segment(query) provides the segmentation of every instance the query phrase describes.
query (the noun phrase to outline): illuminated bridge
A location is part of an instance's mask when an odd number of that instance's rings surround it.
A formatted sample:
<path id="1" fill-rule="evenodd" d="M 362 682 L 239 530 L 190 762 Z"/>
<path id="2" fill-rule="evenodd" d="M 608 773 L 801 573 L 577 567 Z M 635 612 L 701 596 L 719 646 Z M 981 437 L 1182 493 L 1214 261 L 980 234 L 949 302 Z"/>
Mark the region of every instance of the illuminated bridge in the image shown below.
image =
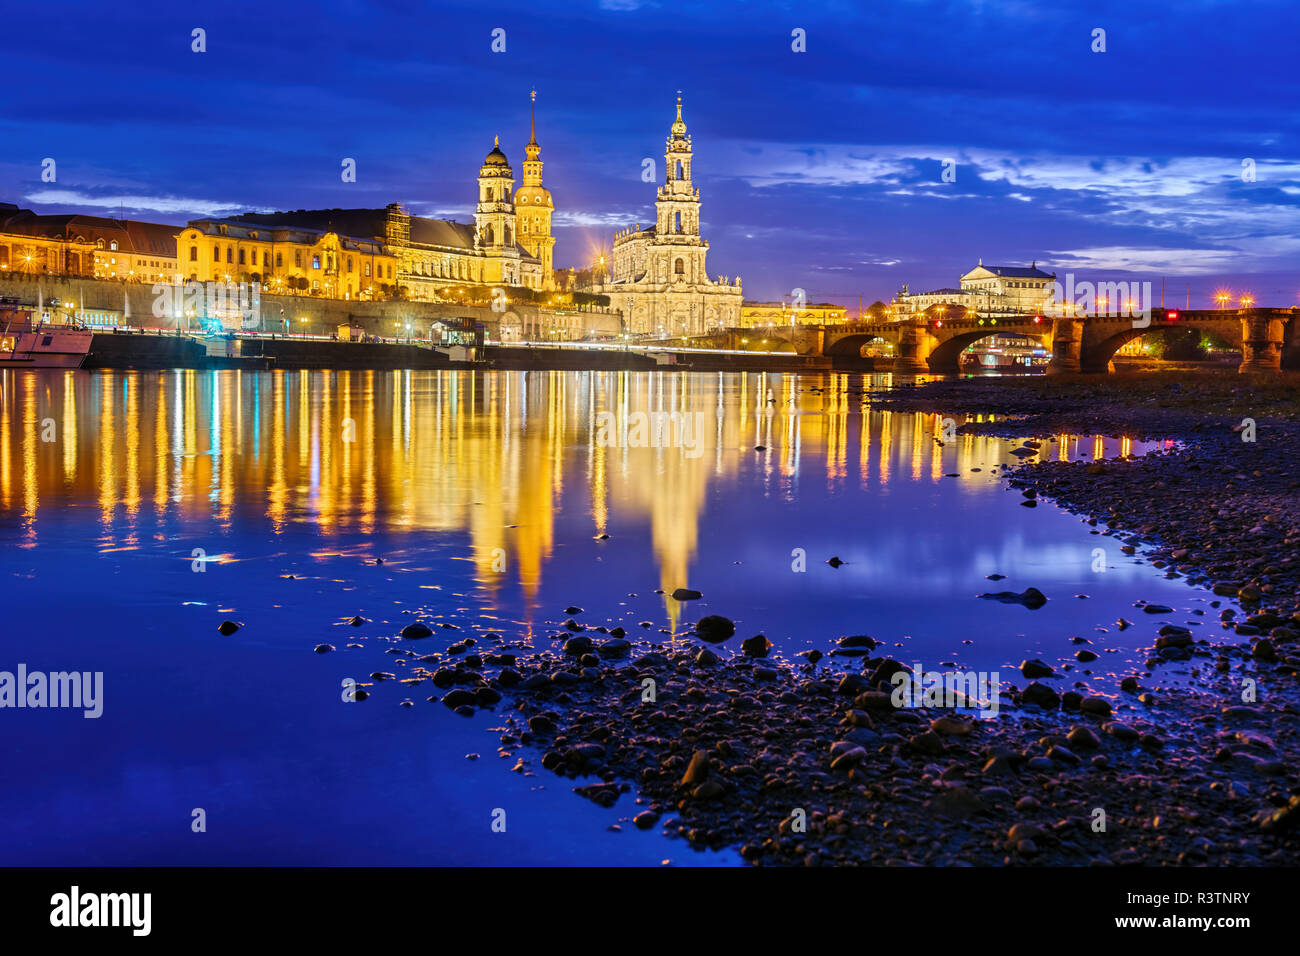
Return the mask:
<path id="1" fill-rule="evenodd" d="M 1127 343 L 1146 334 L 1172 329 L 1188 329 L 1207 332 L 1242 352 L 1241 372 L 1275 372 L 1285 369 L 1300 369 L 1300 308 L 1254 308 L 1236 310 L 1152 310 L 1148 318 L 1112 315 L 1056 316 L 1019 314 L 942 320 L 930 318 L 824 326 L 794 326 L 786 328 L 722 330 L 690 341 L 695 346 L 742 349 L 758 334 L 776 351 L 793 351 L 799 354 L 857 357 L 865 345 L 889 343 L 897 356 L 895 371 L 907 374 L 958 372 L 961 353 L 980 340 L 995 335 L 1022 335 L 1038 340 L 1052 355 L 1048 372 L 1108 372 L 1115 353 Z"/>

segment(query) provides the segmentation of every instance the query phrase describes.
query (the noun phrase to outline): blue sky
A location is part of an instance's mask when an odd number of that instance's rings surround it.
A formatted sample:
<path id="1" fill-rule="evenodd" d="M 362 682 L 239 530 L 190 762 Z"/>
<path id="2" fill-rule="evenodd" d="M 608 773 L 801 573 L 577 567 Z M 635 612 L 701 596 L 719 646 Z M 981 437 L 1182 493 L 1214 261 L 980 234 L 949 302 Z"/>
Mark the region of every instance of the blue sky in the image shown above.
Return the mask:
<path id="1" fill-rule="evenodd" d="M 1203 307 L 1218 286 L 1251 293 L 1264 305 L 1300 305 L 1300 6 L 1292 2 L 1042 2 L 662 3 L 621 0 L 431 4 L 391 0 L 310 3 L 280 0 L 191 11 L 174 4 L 13 4 L 6 13 L 8 81 L 0 107 L 0 198 L 48 212 L 77 211 L 169 222 L 255 209 L 379 206 L 400 199 L 412 212 L 471 221 L 478 166 L 498 134 L 519 178 L 528 128 L 528 90 L 538 88 L 538 136 L 556 209 L 556 265 L 582 265 L 622 225 L 653 222 L 653 186 L 641 180 L 643 158 L 655 158 L 659 175 L 677 88 L 694 142 L 710 273 L 742 276 L 747 298 L 773 300 L 803 287 L 811 300 L 886 299 L 905 282 L 915 291 L 951 285 L 976 262 L 1039 265 L 1080 279 L 1147 279 Z M 342 158 L 357 159 L 357 183 L 340 181 Z M 207 53 L 191 53 L 191 29 L 206 30 Z M 41 160 L 57 161 L 57 182 L 41 182 Z M 806 53 L 791 51 L 794 29 L 806 31 Z M 490 50 L 495 28 L 505 29 L 506 52 Z M 1091 52 L 1097 28 L 1105 29 L 1106 52 Z M 947 160 L 955 161 L 955 182 L 941 180 Z M 1243 179 L 1243 160 L 1254 161 L 1254 182 Z"/>

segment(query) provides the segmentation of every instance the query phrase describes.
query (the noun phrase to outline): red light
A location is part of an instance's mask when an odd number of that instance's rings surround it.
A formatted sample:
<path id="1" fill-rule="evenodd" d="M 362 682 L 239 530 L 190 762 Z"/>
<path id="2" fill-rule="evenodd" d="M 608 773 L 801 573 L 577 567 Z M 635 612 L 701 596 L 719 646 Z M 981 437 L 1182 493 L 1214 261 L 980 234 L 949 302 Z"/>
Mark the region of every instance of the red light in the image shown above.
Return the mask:
<path id="1" fill-rule="evenodd" d="M 1037 315 L 1039 316 L 1035 316 L 1034 320 L 1035 324 L 1039 324 L 1042 320 L 1042 315 Z"/>
<path id="2" fill-rule="evenodd" d="M 942 325 L 942 321 L 941 320 L 934 322 L 934 327 L 938 328 L 943 326 Z"/>
<path id="3" fill-rule="evenodd" d="M 1167 313 L 1167 317 L 1169 321 L 1177 321 L 1178 317 L 1178 313 L 1176 310 L 1172 310 Z"/>

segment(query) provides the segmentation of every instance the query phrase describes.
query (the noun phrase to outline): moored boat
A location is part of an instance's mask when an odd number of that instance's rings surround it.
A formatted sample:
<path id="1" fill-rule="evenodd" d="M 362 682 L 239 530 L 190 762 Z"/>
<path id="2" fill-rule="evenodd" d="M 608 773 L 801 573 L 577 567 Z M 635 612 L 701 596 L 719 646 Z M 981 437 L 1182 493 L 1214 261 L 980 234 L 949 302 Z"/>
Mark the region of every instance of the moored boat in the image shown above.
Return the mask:
<path id="1" fill-rule="evenodd" d="M 79 369 L 90 351 L 93 335 L 91 331 L 71 326 L 33 321 L 32 310 L 12 304 L 0 303 L 0 367 Z"/>

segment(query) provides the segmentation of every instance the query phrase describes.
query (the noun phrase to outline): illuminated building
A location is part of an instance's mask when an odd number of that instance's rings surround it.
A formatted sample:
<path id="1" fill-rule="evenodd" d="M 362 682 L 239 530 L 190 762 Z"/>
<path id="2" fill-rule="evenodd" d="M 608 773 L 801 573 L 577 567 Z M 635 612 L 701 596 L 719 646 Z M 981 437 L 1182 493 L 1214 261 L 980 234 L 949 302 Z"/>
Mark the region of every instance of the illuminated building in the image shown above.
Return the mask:
<path id="1" fill-rule="evenodd" d="M 678 95 L 676 117 L 665 147 L 665 180 L 657 192 L 655 225 L 642 230 L 639 224 L 618 233 L 614 239 L 610 278 L 596 287 L 596 291 L 609 295 L 613 307 L 622 310 L 629 333 L 674 337 L 701 334 L 710 329 L 738 327 L 743 297 L 740 278 L 710 280 L 705 261 L 709 244 L 700 236 L 700 196 L 692 181 L 692 144 L 682 117 L 682 103 Z"/>
<path id="2" fill-rule="evenodd" d="M 176 247 L 177 226 L 124 219 L 113 219 L 75 214 L 41 215 L 9 203 L 0 203 L 0 271 L 33 275 L 61 275 L 146 282 L 171 281 L 177 272 Z"/>

